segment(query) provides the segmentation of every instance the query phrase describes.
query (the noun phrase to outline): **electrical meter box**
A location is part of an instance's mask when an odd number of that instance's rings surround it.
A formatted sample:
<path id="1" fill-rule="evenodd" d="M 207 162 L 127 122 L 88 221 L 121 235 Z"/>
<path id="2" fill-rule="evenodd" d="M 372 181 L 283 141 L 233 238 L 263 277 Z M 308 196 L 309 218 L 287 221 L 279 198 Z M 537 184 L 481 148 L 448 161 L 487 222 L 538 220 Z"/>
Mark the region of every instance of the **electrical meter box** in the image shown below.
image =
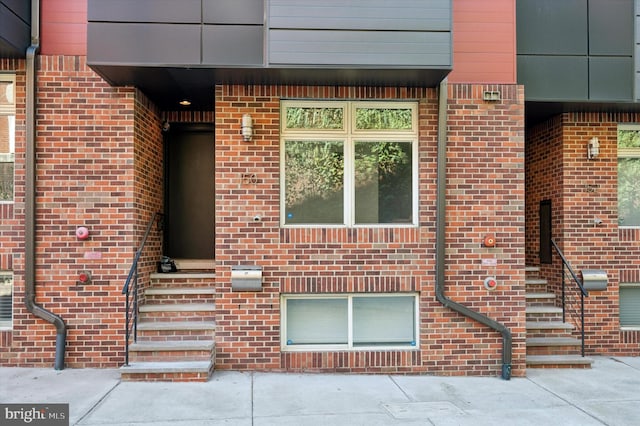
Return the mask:
<path id="1" fill-rule="evenodd" d="M 262 291 L 262 267 L 255 265 L 235 265 L 237 266 L 232 266 L 231 279 L 233 291 Z"/>
<path id="2" fill-rule="evenodd" d="M 608 282 L 607 272 L 603 270 L 582 270 L 583 286 L 585 290 L 589 291 L 606 290 Z"/>

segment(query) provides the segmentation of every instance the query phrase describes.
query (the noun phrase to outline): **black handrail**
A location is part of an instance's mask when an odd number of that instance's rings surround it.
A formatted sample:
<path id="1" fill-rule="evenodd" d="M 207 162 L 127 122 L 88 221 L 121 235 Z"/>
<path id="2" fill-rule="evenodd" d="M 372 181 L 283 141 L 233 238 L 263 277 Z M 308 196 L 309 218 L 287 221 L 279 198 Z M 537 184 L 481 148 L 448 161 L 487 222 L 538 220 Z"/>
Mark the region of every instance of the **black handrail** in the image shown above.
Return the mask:
<path id="1" fill-rule="evenodd" d="M 582 280 L 577 275 L 570 264 L 565 257 L 562 251 L 553 239 L 550 240 L 555 250 L 562 260 L 563 269 L 562 270 L 562 318 L 564 323 L 566 319 L 565 311 L 566 312 L 565 278 L 567 275 L 565 272 L 565 267 L 569 272 L 570 276 L 577 285 L 577 287 L 580 291 L 580 296 L 581 310 L 580 314 L 581 330 L 581 355 L 585 357 L 585 340 L 584 309 L 584 297 L 588 297 L 588 292 L 584 287 Z"/>
<path id="2" fill-rule="evenodd" d="M 153 225 L 157 220 L 163 217 L 163 213 L 155 212 L 148 224 L 141 243 L 135 254 L 133 261 L 121 293 L 126 295 L 125 322 L 125 365 L 129 366 L 129 347 L 131 335 L 133 334 L 133 341 L 137 341 L 138 298 L 138 263 Z"/>

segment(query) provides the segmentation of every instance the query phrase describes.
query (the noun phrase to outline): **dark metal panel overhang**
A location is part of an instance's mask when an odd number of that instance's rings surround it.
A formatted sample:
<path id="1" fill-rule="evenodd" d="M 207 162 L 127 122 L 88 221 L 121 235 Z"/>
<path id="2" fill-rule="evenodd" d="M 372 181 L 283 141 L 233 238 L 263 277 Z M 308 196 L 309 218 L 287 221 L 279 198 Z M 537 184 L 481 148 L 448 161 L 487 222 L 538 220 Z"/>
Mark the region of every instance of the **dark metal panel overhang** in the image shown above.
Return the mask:
<path id="1" fill-rule="evenodd" d="M 178 103 L 181 99 L 188 99 L 192 102 L 188 109 L 199 110 L 214 110 L 214 85 L 219 84 L 272 85 L 282 84 L 289 85 L 316 85 L 321 86 L 334 85 L 402 87 L 435 87 L 452 71 L 448 68 L 436 69 L 417 69 L 400 68 L 396 69 L 348 68 L 207 68 L 158 66 L 117 65 L 102 65 L 94 63 L 90 65 L 94 70 L 113 86 L 134 86 L 140 88 L 160 109 L 171 110 L 182 108 Z"/>
<path id="2" fill-rule="evenodd" d="M 30 2 L 21 0 L 0 0 L 0 57 L 25 57 L 27 49 L 31 43 L 30 31 L 31 33 Z"/>

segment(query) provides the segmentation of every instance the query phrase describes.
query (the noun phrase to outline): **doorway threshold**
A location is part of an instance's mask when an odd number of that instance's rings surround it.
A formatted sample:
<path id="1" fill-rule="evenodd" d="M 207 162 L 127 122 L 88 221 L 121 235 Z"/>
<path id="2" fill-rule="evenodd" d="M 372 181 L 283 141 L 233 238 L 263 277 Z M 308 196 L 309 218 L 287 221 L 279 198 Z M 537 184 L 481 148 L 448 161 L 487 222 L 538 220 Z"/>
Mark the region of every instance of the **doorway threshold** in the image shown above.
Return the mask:
<path id="1" fill-rule="evenodd" d="M 173 259 L 177 267 L 178 271 L 185 272 L 194 271 L 192 272 L 205 271 L 215 271 L 216 267 L 215 259 Z"/>

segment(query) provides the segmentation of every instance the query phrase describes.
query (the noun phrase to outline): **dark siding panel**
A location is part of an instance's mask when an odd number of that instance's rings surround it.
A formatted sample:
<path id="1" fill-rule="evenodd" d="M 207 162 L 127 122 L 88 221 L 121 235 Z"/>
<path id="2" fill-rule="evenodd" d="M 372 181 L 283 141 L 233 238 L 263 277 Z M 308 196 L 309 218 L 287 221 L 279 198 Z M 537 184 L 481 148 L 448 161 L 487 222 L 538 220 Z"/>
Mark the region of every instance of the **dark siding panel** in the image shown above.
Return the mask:
<path id="1" fill-rule="evenodd" d="M 0 3 L 0 56 L 19 57 L 24 56 L 27 48 L 30 44 L 30 28 L 29 24 L 16 16 L 12 10 L 8 9 L 6 5 Z"/>
<path id="2" fill-rule="evenodd" d="M 88 21 L 128 22 L 193 23 L 201 23 L 201 0 L 123 0 L 88 0 Z"/>
<path id="3" fill-rule="evenodd" d="M 227 24 L 263 25 L 264 20 L 264 0 L 236 0 L 230 1 L 210 0 L 204 0 L 203 5 L 203 9 L 204 23 Z"/>
<path id="4" fill-rule="evenodd" d="M 588 63 L 586 57 L 550 56 L 522 56 L 518 57 L 518 84 L 525 84 L 526 100 L 586 100 L 588 96 Z"/>
<path id="5" fill-rule="evenodd" d="M 203 32 L 203 63 L 209 65 L 263 65 L 263 26 L 217 25 L 205 25 Z"/>
<path id="6" fill-rule="evenodd" d="M 89 46 L 88 59 L 89 63 L 97 63 L 161 65 L 187 65 L 200 63 L 200 25 L 172 24 L 135 24 L 113 23 L 89 23 L 87 37 Z"/>
<path id="7" fill-rule="evenodd" d="M 448 66 L 451 62 L 451 48 L 450 33 L 410 32 L 331 31 L 315 31 L 271 30 L 269 42 L 269 59 L 271 64 L 331 65 L 377 65 L 385 67 L 402 66 Z"/>
<path id="8" fill-rule="evenodd" d="M 587 0 L 517 0 L 517 48 L 518 54 L 557 54 L 586 55 L 588 42 L 587 33 Z"/>
<path id="9" fill-rule="evenodd" d="M 630 101 L 633 97 L 633 62 L 632 58 L 592 57 L 589 60 L 589 77 L 590 99 L 595 100 L 625 100 Z"/>
<path id="10" fill-rule="evenodd" d="M 31 1 L 21 0 L 0 0 L 0 5 L 4 5 L 26 23 L 30 25 L 31 19 Z"/>
<path id="11" fill-rule="evenodd" d="M 634 8 L 632 0 L 589 0 L 589 55 L 596 55 L 623 56 L 633 56 L 634 24 Z"/>
<path id="12" fill-rule="evenodd" d="M 269 11 L 269 28 L 330 29 L 419 31 L 451 31 L 451 0 L 432 0 L 428 2 L 421 0 L 370 0 L 366 2 L 346 2 L 342 0 L 327 0 L 308 2 L 302 2 L 298 0 L 271 0 Z"/>

